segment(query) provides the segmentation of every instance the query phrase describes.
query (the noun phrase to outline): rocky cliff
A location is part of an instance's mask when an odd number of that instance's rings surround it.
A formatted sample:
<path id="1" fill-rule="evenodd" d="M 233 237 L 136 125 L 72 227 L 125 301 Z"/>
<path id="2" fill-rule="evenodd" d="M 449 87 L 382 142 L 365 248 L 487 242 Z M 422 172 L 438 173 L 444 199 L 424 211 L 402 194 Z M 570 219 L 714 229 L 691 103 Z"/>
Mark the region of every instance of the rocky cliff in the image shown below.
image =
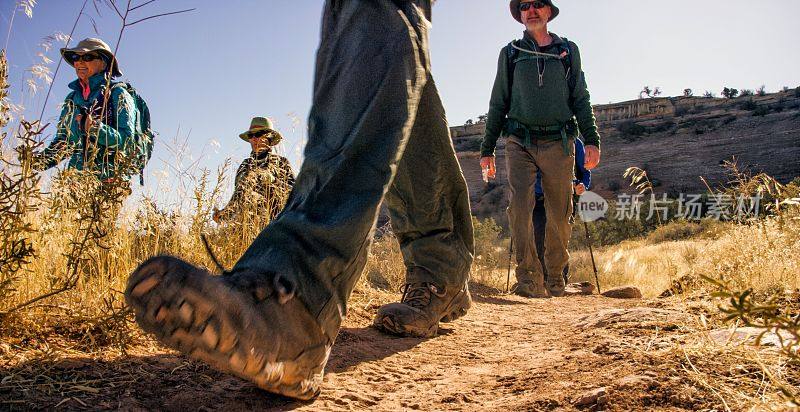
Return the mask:
<path id="1" fill-rule="evenodd" d="M 631 191 L 622 176 L 626 167 L 635 166 L 645 169 L 656 185 L 656 193 L 704 193 L 706 189 L 700 177 L 704 177 L 713 185 L 727 182 L 726 170 L 720 164 L 735 157 L 739 165 L 755 172 L 766 172 L 784 183 L 800 176 L 800 88 L 761 96 L 748 96 L 731 99 L 695 97 L 678 97 L 643 99 L 594 107 L 602 139 L 602 163 L 593 173 L 593 190 L 608 198 L 613 198 L 618 192 Z M 500 138 L 497 151 L 498 177 L 496 183 L 484 184 L 479 166 L 479 149 L 484 129 L 484 124 L 451 127 L 452 138 L 470 189 L 473 212 L 479 218 L 494 217 L 504 228 L 508 225 L 504 212 L 508 202 L 504 151 L 506 139 Z"/>

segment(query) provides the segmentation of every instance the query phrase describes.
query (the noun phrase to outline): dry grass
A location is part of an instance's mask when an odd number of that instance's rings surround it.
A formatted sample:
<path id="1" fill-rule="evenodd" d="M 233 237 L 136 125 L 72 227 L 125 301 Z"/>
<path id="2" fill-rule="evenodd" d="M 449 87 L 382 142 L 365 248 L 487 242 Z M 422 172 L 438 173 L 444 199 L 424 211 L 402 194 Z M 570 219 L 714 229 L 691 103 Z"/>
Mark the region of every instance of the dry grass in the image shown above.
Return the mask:
<path id="1" fill-rule="evenodd" d="M 219 227 L 209 219 L 214 206 L 222 203 L 227 170 L 224 166 L 215 174 L 208 171 L 183 171 L 179 185 L 191 189 L 167 207 L 148 197 L 129 199 L 120 212 L 118 196 L 98 195 L 99 187 L 83 174 L 65 173 L 47 183 L 30 171 L 30 152 L 36 145 L 37 127 L 22 128 L 14 137 L 4 133 L 0 142 L 0 168 L 4 178 L 0 199 L 7 199 L 2 210 L 0 261 L 3 269 L 0 278 L 0 366 L 27 364 L 79 355 L 114 357 L 125 353 L 133 345 L 150 345 L 133 326 L 121 294 L 127 277 L 137 264 L 151 256 L 164 253 L 174 254 L 191 262 L 215 270 L 215 264 L 200 238 L 207 236 L 213 253 L 225 267 L 230 267 L 267 222 L 255 221 L 242 225 Z M 654 298 L 682 281 L 684 296 L 701 296 L 700 303 L 713 311 L 718 302 L 707 295 L 715 287 L 698 281 L 701 275 L 720 280 L 737 290 L 751 289 L 759 296 L 769 297 L 800 286 L 800 214 L 796 205 L 775 206 L 772 217 L 757 221 L 714 225 L 674 222 L 656 229 L 650 236 L 601 248 L 595 255 L 603 288 L 636 284 L 648 298 Z M 711 344 L 685 345 L 656 360 L 716 395 L 720 402 L 702 407 L 730 409 L 780 409 L 779 389 L 800 385 L 797 360 L 777 353 L 715 347 Z M 390 231 L 385 231 L 373 245 L 365 271 L 351 299 L 350 308 L 357 315 L 364 315 L 379 303 L 395 299 L 404 280 L 405 269 L 397 242 Z M 496 291 L 505 289 L 508 260 L 508 239 L 500 239 L 500 229 L 492 222 L 476 222 L 476 256 L 471 279 Z M 36 370 L 35 381 L 9 379 L 19 385 L 49 385 L 53 391 L 90 391 L 92 383 L 73 379 L 63 382 L 47 379 L 47 370 Z M 764 175 L 752 180 L 739 176 L 737 191 L 748 195 L 768 186 L 769 202 L 780 201 L 777 188 Z M 588 250 L 572 252 L 572 279 L 594 281 Z M 0 97 L 5 103 L 5 60 L 0 56 Z M 10 108 L 0 106 L 0 123 L 5 126 Z M 797 306 L 788 306 L 789 315 L 797 317 Z M 645 232 L 637 227 L 630 229 L 638 235 Z"/>

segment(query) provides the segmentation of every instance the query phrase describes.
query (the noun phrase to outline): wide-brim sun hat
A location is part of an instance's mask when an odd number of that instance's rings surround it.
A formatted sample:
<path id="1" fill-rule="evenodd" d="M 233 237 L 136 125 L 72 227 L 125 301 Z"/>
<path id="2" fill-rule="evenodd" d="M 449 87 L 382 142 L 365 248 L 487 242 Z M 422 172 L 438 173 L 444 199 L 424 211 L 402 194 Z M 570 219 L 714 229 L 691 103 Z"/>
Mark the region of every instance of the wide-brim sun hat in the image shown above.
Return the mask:
<path id="1" fill-rule="evenodd" d="M 282 135 L 275 129 L 271 120 L 264 117 L 254 117 L 251 121 L 249 129 L 245 132 L 238 135 L 241 139 L 249 142 L 251 135 L 260 132 L 272 132 L 267 135 L 269 146 L 276 146 L 282 139 Z"/>
<path id="2" fill-rule="evenodd" d="M 521 2 L 520 0 L 511 0 L 509 5 L 511 13 L 515 20 L 519 22 L 524 24 L 521 19 L 521 13 L 519 9 L 519 6 Z M 559 8 L 553 4 L 552 0 L 541 0 L 541 1 L 552 8 L 552 14 L 548 21 L 551 21 L 558 16 L 559 12 Z"/>
<path id="3" fill-rule="evenodd" d="M 102 55 L 106 59 L 107 64 L 111 64 L 110 72 L 112 77 L 118 77 L 122 75 L 118 62 L 110 48 L 105 42 L 97 38 L 88 38 L 81 41 L 73 48 L 61 48 L 60 51 L 62 56 L 67 63 L 74 67 L 73 62 L 66 57 L 70 53 L 76 53 L 83 54 L 92 52 L 96 52 Z"/>

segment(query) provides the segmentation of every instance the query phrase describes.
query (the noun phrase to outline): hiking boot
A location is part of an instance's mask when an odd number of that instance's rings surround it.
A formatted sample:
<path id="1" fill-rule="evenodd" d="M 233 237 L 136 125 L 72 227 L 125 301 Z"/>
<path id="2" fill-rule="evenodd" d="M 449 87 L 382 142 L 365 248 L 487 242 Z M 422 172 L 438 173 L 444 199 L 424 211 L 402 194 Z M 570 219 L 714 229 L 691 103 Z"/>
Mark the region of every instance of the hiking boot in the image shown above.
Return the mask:
<path id="1" fill-rule="evenodd" d="M 432 283 L 407 283 L 403 288 L 403 294 L 400 303 L 393 303 L 382 306 L 378 311 L 373 323 L 376 328 L 385 332 L 402 336 L 425 337 L 432 337 L 437 334 L 439 322 L 449 322 L 457 319 L 464 315 L 471 306 L 471 297 L 466 283 L 460 288 L 455 287 L 443 289 Z"/>
<path id="2" fill-rule="evenodd" d="M 247 379 L 266 391 L 306 401 L 319 395 L 324 367 L 330 353 L 331 341 L 295 294 L 296 287 L 292 281 L 278 274 L 245 272 L 219 277 L 174 257 L 162 256 L 149 259 L 138 267 L 130 277 L 125 294 L 127 302 L 134 310 L 137 323 L 146 331 L 156 336 L 159 341 L 192 357 L 205 362 L 220 370 Z"/>
<path id="3" fill-rule="evenodd" d="M 548 277 L 546 284 L 547 284 L 547 290 L 552 297 L 563 297 L 565 293 L 565 287 L 566 287 L 564 279 L 562 275 L 557 275 L 552 277 Z"/>
<path id="4" fill-rule="evenodd" d="M 541 299 L 550 297 L 547 291 L 544 286 L 540 281 L 538 285 L 534 282 L 520 282 L 515 284 L 512 288 L 512 292 L 517 295 L 528 298 L 534 298 Z"/>

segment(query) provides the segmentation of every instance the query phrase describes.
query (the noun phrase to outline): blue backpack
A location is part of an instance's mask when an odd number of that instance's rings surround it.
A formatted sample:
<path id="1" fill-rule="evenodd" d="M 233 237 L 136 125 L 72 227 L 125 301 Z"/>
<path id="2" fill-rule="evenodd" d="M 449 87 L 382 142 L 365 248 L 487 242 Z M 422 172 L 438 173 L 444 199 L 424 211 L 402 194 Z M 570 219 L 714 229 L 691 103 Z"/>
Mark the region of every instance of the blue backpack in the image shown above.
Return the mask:
<path id="1" fill-rule="evenodd" d="M 132 175 L 139 174 L 140 181 L 140 185 L 144 187 L 144 169 L 151 158 L 154 145 L 155 133 L 152 129 L 150 112 L 146 101 L 139 95 L 134 87 L 130 83 L 122 82 L 112 84 L 111 89 L 118 87 L 124 87 L 127 92 L 131 95 L 135 103 L 135 109 L 137 113 L 138 125 L 134 138 L 135 144 L 133 150 L 134 158 L 132 166 Z"/>

